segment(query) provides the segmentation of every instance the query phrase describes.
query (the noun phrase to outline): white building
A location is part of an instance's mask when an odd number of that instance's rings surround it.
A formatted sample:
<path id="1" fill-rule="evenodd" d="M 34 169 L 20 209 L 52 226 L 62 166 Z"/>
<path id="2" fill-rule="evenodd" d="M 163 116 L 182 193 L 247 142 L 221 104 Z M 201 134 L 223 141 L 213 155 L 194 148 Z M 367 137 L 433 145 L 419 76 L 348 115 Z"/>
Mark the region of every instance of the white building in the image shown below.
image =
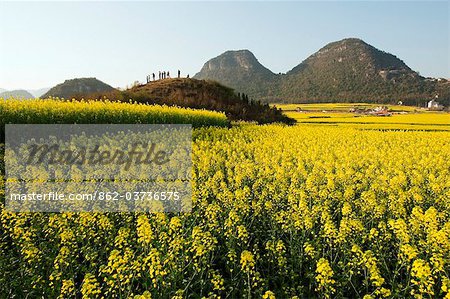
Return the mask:
<path id="1" fill-rule="evenodd" d="M 429 109 L 442 109 L 443 107 L 440 103 L 433 99 L 428 102 L 427 107 Z"/>

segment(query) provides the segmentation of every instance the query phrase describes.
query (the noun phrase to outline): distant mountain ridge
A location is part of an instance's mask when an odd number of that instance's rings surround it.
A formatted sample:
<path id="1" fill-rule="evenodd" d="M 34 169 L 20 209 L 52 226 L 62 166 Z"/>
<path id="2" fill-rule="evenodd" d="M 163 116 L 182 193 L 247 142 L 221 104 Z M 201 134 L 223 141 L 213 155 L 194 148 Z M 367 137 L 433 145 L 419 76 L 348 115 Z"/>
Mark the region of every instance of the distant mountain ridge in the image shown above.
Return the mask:
<path id="1" fill-rule="evenodd" d="M 28 94 L 23 93 L 23 91 L 26 91 L 32 99 L 33 98 L 37 98 L 39 97 L 48 91 L 51 88 L 32 89 L 24 90 L 26 89 L 9 90 L 1 88 L 0 89 L 0 95 L 5 94 L 12 95 L 10 96 L 14 97 L 14 95 L 19 95 L 17 96 L 22 97 Z"/>
<path id="2" fill-rule="evenodd" d="M 282 102 L 291 103 L 314 102 L 380 102 L 384 103 L 402 101 L 408 104 L 422 104 L 437 94 L 442 102 L 446 105 L 450 105 L 450 89 L 448 85 L 424 78 L 407 66 L 402 60 L 391 54 L 380 50 L 356 38 L 349 38 L 330 43 L 313 54 L 285 74 L 275 74 L 260 64 L 254 55 L 248 50 L 238 51 L 228 51 L 206 62 L 195 78 L 214 80 L 227 85 L 254 98 L 267 102 Z"/>
<path id="3" fill-rule="evenodd" d="M 25 90 L 12 90 L 10 91 L 4 91 L 0 93 L 0 98 L 9 99 L 7 98 L 11 98 L 28 99 L 35 98 L 32 94 Z"/>
<path id="4" fill-rule="evenodd" d="M 84 97 L 94 93 L 109 92 L 115 90 L 114 88 L 107 84 L 95 78 L 74 78 L 76 79 L 65 80 L 63 83 L 59 84 L 52 88 L 42 96 L 42 98 L 55 97 L 63 98 L 67 99 Z"/>

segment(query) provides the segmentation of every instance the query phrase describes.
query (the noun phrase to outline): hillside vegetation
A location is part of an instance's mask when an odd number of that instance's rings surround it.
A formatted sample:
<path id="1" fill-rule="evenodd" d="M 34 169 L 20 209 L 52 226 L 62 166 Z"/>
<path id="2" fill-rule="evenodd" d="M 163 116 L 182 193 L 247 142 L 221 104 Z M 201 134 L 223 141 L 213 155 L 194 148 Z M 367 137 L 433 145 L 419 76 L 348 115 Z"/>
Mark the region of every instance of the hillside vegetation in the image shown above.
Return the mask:
<path id="1" fill-rule="evenodd" d="M 381 51 L 370 45 L 358 39 L 346 39 L 338 42 L 331 43 L 324 47 L 287 73 L 282 79 L 282 83 L 280 87 L 280 94 L 288 102 L 340 102 L 344 101 L 351 102 L 378 102 L 387 103 L 401 100 L 406 104 L 418 105 L 427 101 L 438 91 L 436 83 L 427 81 L 416 72 L 410 69 L 402 60 L 391 54 Z"/>
<path id="2" fill-rule="evenodd" d="M 142 103 L 186 107 L 200 109 L 204 109 L 224 112 L 230 120 L 234 120 L 255 121 L 259 123 L 270 123 L 275 122 L 292 123 L 293 121 L 284 115 L 280 110 L 250 99 L 245 94 L 236 94 L 234 90 L 216 82 L 201 80 L 181 78 L 174 79 L 164 79 L 133 87 L 127 90 L 121 91 L 116 90 L 108 93 L 99 93 L 91 95 L 97 98 L 107 97 L 112 100 L 125 101 L 125 102 L 130 100 Z"/>

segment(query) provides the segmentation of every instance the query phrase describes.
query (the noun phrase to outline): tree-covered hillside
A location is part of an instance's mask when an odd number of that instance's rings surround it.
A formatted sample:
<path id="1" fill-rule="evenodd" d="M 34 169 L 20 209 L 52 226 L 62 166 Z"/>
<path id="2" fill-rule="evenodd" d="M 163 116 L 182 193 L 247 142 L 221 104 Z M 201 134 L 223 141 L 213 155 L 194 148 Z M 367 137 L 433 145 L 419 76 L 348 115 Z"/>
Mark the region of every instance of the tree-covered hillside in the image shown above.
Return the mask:
<path id="1" fill-rule="evenodd" d="M 353 102 L 394 103 L 401 101 L 406 104 L 423 106 L 429 100 L 439 94 L 439 101 L 445 105 L 450 105 L 450 86 L 446 80 L 436 80 L 422 77 L 415 71 L 410 68 L 400 59 L 393 55 L 380 50 L 357 38 L 350 38 L 331 43 L 322 48 L 285 74 L 275 74 L 260 64 L 250 51 L 229 51 L 207 62 L 196 77 L 201 78 L 215 80 L 243 92 L 247 93 L 252 97 L 267 102 L 289 103 L 316 102 Z"/>

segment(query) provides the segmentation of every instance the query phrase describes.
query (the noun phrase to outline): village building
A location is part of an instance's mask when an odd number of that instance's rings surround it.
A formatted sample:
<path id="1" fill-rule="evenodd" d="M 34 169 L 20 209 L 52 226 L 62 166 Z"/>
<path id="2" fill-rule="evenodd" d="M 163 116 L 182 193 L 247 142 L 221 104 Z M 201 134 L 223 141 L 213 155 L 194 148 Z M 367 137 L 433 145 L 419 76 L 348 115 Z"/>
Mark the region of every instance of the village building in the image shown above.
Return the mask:
<path id="1" fill-rule="evenodd" d="M 439 102 L 434 99 L 430 100 L 427 104 L 427 108 L 433 110 L 440 110 L 444 108 Z"/>

